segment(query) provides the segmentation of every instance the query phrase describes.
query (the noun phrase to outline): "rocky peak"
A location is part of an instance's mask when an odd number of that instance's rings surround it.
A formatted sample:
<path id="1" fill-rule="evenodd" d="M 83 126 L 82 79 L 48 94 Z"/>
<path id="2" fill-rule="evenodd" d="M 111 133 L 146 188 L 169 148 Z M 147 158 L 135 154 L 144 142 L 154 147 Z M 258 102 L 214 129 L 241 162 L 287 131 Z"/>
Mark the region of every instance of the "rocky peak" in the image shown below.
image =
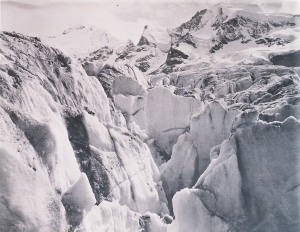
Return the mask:
<path id="1" fill-rule="evenodd" d="M 207 9 L 203 9 L 205 10 L 198 11 L 190 20 L 185 23 L 181 24 L 181 26 L 175 29 L 176 31 L 181 32 L 185 30 L 192 31 L 196 31 L 202 28 L 203 27 L 202 18 L 206 13 L 207 11 Z"/>
<path id="2" fill-rule="evenodd" d="M 223 9 L 222 7 L 218 7 L 216 17 L 215 15 L 215 20 L 212 25 L 213 28 L 216 29 L 222 25 L 223 21 L 227 19 L 228 17 L 225 13 L 224 15 Z"/>
<path id="3" fill-rule="evenodd" d="M 65 30 L 65 32 L 64 30 L 62 34 L 65 34 L 63 35 L 68 34 L 71 32 L 75 30 L 80 30 L 85 28 L 85 26 L 81 25 L 76 25 L 78 26 L 71 27 Z"/>
<path id="4" fill-rule="evenodd" d="M 129 39 L 126 44 L 124 50 L 128 52 L 133 51 L 133 49 L 135 46 L 133 42 L 131 42 L 133 41 Z"/>
<path id="5" fill-rule="evenodd" d="M 13 32 L 3 31 L 3 34 L 9 36 L 20 39 L 26 40 L 30 42 L 41 42 L 40 38 L 36 37 L 32 37 L 23 35 L 19 33 Z"/>
<path id="6" fill-rule="evenodd" d="M 135 46 L 133 42 L 129 39 L 126 44 L 124 48 L 120 54 L 119 52 L 119 57 L 115 60 L 117 61 L 121 60 L 126 59 L 126 58 L 129 54 L 135 50 Z"/>
<path id="7" fill-rule="evenodd" d="M 146 32 L 148 28 L 147 24 L 146 26 L 145 24 L 143 33 L 137 45 L 140 46 L 146 45 L 150 45 L 150 44 L 146 37 L 145 36 Z"/>
<path id="8" fill-rule="evenodd" d="M 142 35 L 138 44 L 138 46 L 149 45 L 159 48 L 162 52 L 166 53 L 169 51 L 171 44 L 171 37 L 169 31 L 164 29 L 150 27 L 146 25 L 144 28 L 143 34 Z"/>

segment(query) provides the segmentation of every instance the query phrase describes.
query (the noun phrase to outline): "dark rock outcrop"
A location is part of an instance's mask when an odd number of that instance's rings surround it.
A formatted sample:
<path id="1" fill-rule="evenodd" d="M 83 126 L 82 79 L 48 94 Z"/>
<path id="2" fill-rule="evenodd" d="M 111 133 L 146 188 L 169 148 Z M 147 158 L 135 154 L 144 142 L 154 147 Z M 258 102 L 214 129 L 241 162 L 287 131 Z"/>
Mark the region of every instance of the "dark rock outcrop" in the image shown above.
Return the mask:
<path id="1" fill-rule="evenodd" d="M 288 53 L 290 54 L 276 55 L 271 57 L 270 60 L 274 65 L 282 65 L 288 67 L 300 67 L 300 51 L 296 51 L 298 52 Z"/>

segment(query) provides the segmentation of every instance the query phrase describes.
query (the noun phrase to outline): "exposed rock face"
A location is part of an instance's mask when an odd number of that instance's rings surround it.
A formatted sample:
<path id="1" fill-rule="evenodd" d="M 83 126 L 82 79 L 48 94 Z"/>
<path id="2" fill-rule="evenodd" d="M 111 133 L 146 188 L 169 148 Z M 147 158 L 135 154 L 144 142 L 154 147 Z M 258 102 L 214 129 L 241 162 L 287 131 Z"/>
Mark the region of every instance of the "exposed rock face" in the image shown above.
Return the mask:
<path id="1" fill-rule="evenodd" d="M 168 52 L 171 46 L 171 40 L 168 32 L 164 30 L 156 29 L 147 26 L 147 25 L 144 27 L 144 31 L 142 35 L 138 44 L 138 46 L 148 45 L 152 45 L 151 44 L 156 46 L 163 52 Z"/>
<path id="2" fill-rule="evenodd" d="M 274 65 L 281 65 L 289 67 L 300 67 L 300 51 L 296 51 L 298 52 L 289 53 L 289 54 L 278 55 L 272 56 L 271 61 Z"/>
<path id="3" fill-rule="evenodd" d="M 297 19 L 291 15 L 279 15 L 265 14 L 258 6 L 254 7 L 237 6 L 233 7 L 225 4 L 217 4 L 209 8 L 196 13 L 190 20 L 176 28 L 168 30 L 169 36 L 165 35 L 164 38 L 168 38 L 172 41 L 172 45 L 168 52 L 167 60 L 153 73 L 169 73 L 180 70 L 184 64 L 192 63 L 193 64 L 203 57 L 229 47 L 231 43 L 236 45 L 227 51 L 234 54 L 236 49 L 249 48 L 249 42 L 253 47 L 262 45 L 270 47 L 275 45 L 284 46 L 296 40 L 277 33 L 277 37 L 270 35 L 274 31 L 275 35 L 278 28 L 288 27 L 292 28 L 297 24 Z M 263 54 L 259 55 L 254 52 L 256 63 L 269 61 L 269 58 L 261 59 Z M 143 34 L 141 41 L 147 40 L 147 43 L 139 43 L 148 46 L 150 43 Z M 152 32 L 153 38 L 160 37 Z M 277 46 L 273 49 L 279 49 Z M 267 49 L 272 52 L 271 48 Z"/>
<path id="4" fill-rule="evenodd" d="M 183 62 L 183 60 L 188 58 L 189 56 L 181 51 L 179 50 L 174 49 L 176 48 L 172 48 L 170 52 L 169 51 L 167 59 L 166 64 L 169 65 L 179 64 Z"/>
<path id="5" fill-rule="evenodd" d="M 221 48 L 225 44 L 231 41 L 242 39 L 242 42 L 246 43 L 253 38 L 257 38 L 267 33 L 271 30 L 271 27 L 293 26 L 295 23 L 292 18 L 285 18 L 285 17 L 273 19 L 272 16 L 267 17 L 257 10 L 253 10 L 239 6 L 235 8 L 224 4 L 217 4 L 212 7 L 196 13 L 189 21 L 174 29 L 173 30 L 174 35 L 172 40 L 174 44 L 180 42 L 187 42 L 181 39 L 181 37 L 186 35 L 193 36 L 193 35 L 197 37 L 196 32 L 198 32 L 206 26 L 211 26 L 215 31 L 215 36 L 212 38 L 213 46 L 210 51 L 213 52 L 217 47 Z M 258 19 L 262 18 L 262 20 Z"/>
<path id="6" fill-rule="evenodd" d="M 297 16 L 285 14 L 270 14 L 266 13 L 258 6 L 254 4 L 250 5 L 240 5 L 232 6 L 225 4 L 217 4 L 205 9 L 199 11 L 188 21 L 175 28 L 166 30 L 151 27 L 146 25 L 139 41 L 137 45 L 134 45 L 131 40 L 124 42 L 119 42 L 106 32 L 100 29 L 81 26 L 68 29 L 61 35 L 44 40 L 55 47 L 62 49 L 68 47 L 66 51 L 68 55 L 72 56 L 80 50 L 80 57 L 89 75 L 98 75 L 102 68 L 105 68 L 100 75 L 104 89 L 109 88 L 110 79 L 111 75 L 115 75 L 119 72 L 113 68 L 115 64 L 122 65 L 128 64 L 136 66 L 141 71 L 147 73 L 170 73 L 175 71 L 182 70 L 183 66 L 193 65 L 205 65 L 209 64 L 206 57 L 214 53 L 222 53 L 222 49 L 226 55 L 221 59 L 226 59 L 230 62 L 237 60 L 241 63 L 249 64 L 249 62 L 257 64 L 264 64 L 271 63 L 269 57 L 274 51 L 280 55 L 286 53 L 277 46 L 284 46 L 297 40 L 298 36 L 297 26 L 299 21 Z M 241 50 L 246 50 L 250 47 L 259 47 L 266 46 L 267 51 L 255 50 L 253 52 L 245 51 L 246 55 L 237 53 Z M 278 34 L 277 32 L 288 28 L 294 30 L 294 33 L 287 38 L 286 33 L 282 34 Z M 232 61 L 228 57 L 228 53 L 233 53 Z M 66 43 L 67 39 L 73 43 Z M 290 45 L 298 48 L 298 45 Z M 250 61 L 244 59 L 247 56 Z M 77 38 L 76 41 L 72 37 Z M 297 65 L 297 61 L 293 66 Z M 88 47 L 86 44 L 88 40 Z"/>
<path id="7" fill-rule="evenodd" d="M 174 33 L 175 32 L 178 34 L 183 35 L 187 34 L 185 33 L 191 31 L 196 31 L 202 29 L 204 26 L 202 21 L 202 17 L 206 14 L 207 10 L 208 9 L 204 9 L 204 10 L 199 11 L 188 21 L 184 23 L 179 27 L 174 29 Z"/>
<path id="8" fill-rule="evenodd" d="M 271 46 L 277 45 L 281 45 L 284 46 L 286 44 L 291 42 L 291 41 L 280 38 L 275 38 L 268 36 L 267 37 L 260 39 L 256 40 L 255 43 L 258 44 L 264 44 L 270 47 Z"/>
<path id="9" fill-rule="evenodd" d="M 135 50 L 135 46 L 131 40 L 128 40 L 123 50 L 121 51 L 123 52 L 118 53 L 119 57 L 115 60 L 117 61 L 127 59 L 131 57 L 128 57 L 129 54 Z"/>
<path id="10" fill-rule="evenodd" d="M 113 53 L 113 49 L 109 48 L 108 46 L 104 46 L 104 47 L 90 53 L 89 56 L 84 58 L 85 59 L 80 59 L 81 62 L 84 69 L 89 76 L 98 76 L 104 65 L 105 61 L 106 61 L 110 58 Z"/>

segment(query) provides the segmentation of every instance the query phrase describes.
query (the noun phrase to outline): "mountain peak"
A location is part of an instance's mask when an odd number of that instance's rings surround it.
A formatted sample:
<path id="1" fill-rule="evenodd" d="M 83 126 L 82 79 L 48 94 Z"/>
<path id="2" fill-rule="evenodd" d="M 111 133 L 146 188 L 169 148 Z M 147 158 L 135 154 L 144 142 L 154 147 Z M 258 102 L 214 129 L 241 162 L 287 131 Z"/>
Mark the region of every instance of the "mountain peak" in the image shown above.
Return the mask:
<path id="1" fill-rule="evenodd" d="M 72 56 L 73 55 L 79 58 L 84 58 L 90 53 L 99 49 L 104 46 L 113 47 L 120 42 L 118 39 L 108 33 L 106 30 L 92 26 L 77 25 L 66 29 L 62 34 L 55 36 L 46 38 L 42 41 L 49 45 L 57 48 Z"/>
<path id="2" fill-rule="evenodd" d="M 201 28 L 201 26 L 199 26 L 203 16 L 207 11 L 207 9 L 203 9 L 205 10 L 198 11 L 188 22 L 181 24 L 181 26 L 179 27 L 181 27 L 188 30 L 196 30 Z"/>
<path id="3" fill-rule="evenodd" d="M 68 34 L 73 31 L 78 30 L 84 29 L 86 27 L 83 25 L 77 25 L 73 27 L 71 27 L 69 28 L 62 32 L 64 33 L 61 34 L 65 34 L 63 35 Z"/>
<path id="4" fill-rule="evenodd" d="M 150 27 L 147 25 L 145 25 L 143 33 L 139 41 L 138 46 L 147 45 L 151 45 L 151 44 L 158 47 L 158 48 L 164 52 L 166 52 L 170 49 L 171 43 L 170 35 L 169 35 L 168 31 L 167 31 L 163 29 Z"/>

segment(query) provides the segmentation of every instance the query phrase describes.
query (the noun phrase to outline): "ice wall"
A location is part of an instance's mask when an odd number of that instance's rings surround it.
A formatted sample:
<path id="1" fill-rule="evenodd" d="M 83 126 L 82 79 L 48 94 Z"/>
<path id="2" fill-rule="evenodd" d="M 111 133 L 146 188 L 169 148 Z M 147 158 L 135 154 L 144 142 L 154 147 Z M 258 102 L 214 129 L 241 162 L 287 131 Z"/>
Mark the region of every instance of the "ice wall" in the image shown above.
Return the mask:
<path id="1" fill-rule="evenodd" d="M 166 202 L 164 198 L 164 192 L 161 191 L 160 174 L 154 162 L 149 149 L 146 144 L 141 141 L 138 137 L 133 135 L 126 129 L 103 124 L 94 116 L 84 113 L 84 123 L 88 133 L 90 152 L 90 159 L 87 161 L 91 163 L 92 175 L 96 185 L 98 185 L 96 193 L 98 201 L 102 198 L 113 199 L 117 199 L 121 205 L 126 205 L 132 210 L 142 213 L 149 211 L 157 213 L 166 212 Z"/>
<path id="2" fill-rule="evenodd" d="M 146 109 L 147 133 L 149 137 L 155 139 L 156 142 L 160 149 L 168 154 L 171 154 L 173 145 L 176 143 L 178 137 L 189 129 L 190 121 L 191 116 L 200 111 L 203 104 L 201 101 L 199 101 L 192 97 L 188 97 L 178 96 L 172 93 L 170 89 L 163 87 L 156 87 L 150 90 L 146 98 Z"/>
<path id="3" fill-rule="evenodd" d="M 127 120 L 128 124 L 131 122 L 135 122 L 136 124 L 140 126 L 141 129 L 146 129 L 146 123 L 147 125 L 146 118 L 144 109 L 145 107 L 145 96 L 135 96 L 129 95 L 127 96 L 119 94 L 114 96 L 114 101 L 117 108 L 121 110 L 121 112 L 126 116 L 124 117 L 128 117 Z"/>
<path id="4" fill-rule="evenodd" d="M 169 202 L 169 206 L 171 207 L 171 201 L 174 194 L 181 189 L 188 187 L 188 188 L 192 187 L 200 176 L 206 169 L 210 162 L 210 149 L 219 144 L 224 140 L 230 136 L 230 126 L 235 116 L 241 112 L 238 110 L 228 110 L 221 102 L 212 102 L 204 106 L 201 112 L 192 116 L 190 123 L 190 131 L 179 137 L 176 144 L 173 147 L 171 159 L 160 167 L 160 172 L 161 170 L 164 189 Z"/>
<path id="5" fill-rule="evenodd" d="M 300 229 L 299 216 L 299 161 L 299 149 L 300 144 L 299 137 L 300 132 L 299 113 L 292 116 L 286 115 L 282 122 L 277 121 L 267 122 L 258 120 L 258 114 L 252 111 L 244 113 L 236 118 L 231 136 L 221 144 L 219 152 L 215 149 L 216 155 L 212 160 L 208 167 L 198 180 L 193 189 L 185 189 L 176 194 L 173 198 L 175 221 L 168 227 L 168 231 L 195 231 L 199 230 L 204 231 L 253 231 L 296 231 Z M 284 112 L 281 108 L 274 109 L 277 113 Z"/>
<path id="6" fill-rule="evenodd" d="M 166 200 L 161 185 L 159 171 L 154 163 L 147 145 L 141 141 L 139 137 L 128 131 L 123 122 L 124 118 L 119 114 L 105 94 L 104 90 L 96 77 L 86 75 L 80 64 L 57 50 L 43 45 L 38 39 L 17 34 L 4 32 L 0 34 L 1 41 L 0 98 L 0 111 L 1 115 L 0 124 L 0 151 L 1 155 L 0 170 L 1 174 L 0 195 L 1 199 L 0 230 L 9 231 L 13 228 L 16 231 L 28 230 L 33 231 L 56 231 L 73 230 L 78 227 L 95 203 L 101 203 L 104 199 L 109 201 L 116 200 L 122 205 L 126 205 L 134 211 L 142 213 L 149 211 L 157 213 L 167 213 Z"/>
<path id="7" fill-rule="evenodd" d="M 147 92 L 148 84 L 144 75 L 135 67 L 126 66 L 134 71 L 134 76 L 117 76 L 112 83 L 111 89 L 110 91 L 114 102 L 117 109 L 121 111 L 126 121 L 127 127 L 133 134 L 138 135 L 143 139 L 147 139 L 146 130 L 145 132 L 147 121 L 146 123 L 145 106 L 145 100 Z"/>
<path id="8" fill-rule="evenodd" d="M 144 75 L 138 68 L 132 65 L 128 62 L 116 63 L 116 56 L 112 56 L 111 59 L 107 60 L 101 71 L 97 76 L 98 79 L 102 85 L 108 97 L 112 97 L 112 93 L 115 94 L 121 93 L 124 94 L 130 94 L 134 95 L 141 94 L 145 94 L 145 90 L 148 88 L 148 84 Z M 126 82 L 126 85 L 123 84 Z"/>
<path id="9" fill-rule="evenodd" d="M 33 147 L 26 137 L 23 131 L 18 128 L 13 122 L 7 113 L 1 107 L 0 112 L 1 115 L 0 120 L 1 135 L 0 140 L 0 155 L 1 153 L 0 165 L 0 231 L 36 231 L 40 229 L 44 231 L 61 231 L 65 229 L 67 225 L 64 208 L 57 193 L 61 189 L 56 189 L 49 177 L 49 169 L 45 166 Z"/>

